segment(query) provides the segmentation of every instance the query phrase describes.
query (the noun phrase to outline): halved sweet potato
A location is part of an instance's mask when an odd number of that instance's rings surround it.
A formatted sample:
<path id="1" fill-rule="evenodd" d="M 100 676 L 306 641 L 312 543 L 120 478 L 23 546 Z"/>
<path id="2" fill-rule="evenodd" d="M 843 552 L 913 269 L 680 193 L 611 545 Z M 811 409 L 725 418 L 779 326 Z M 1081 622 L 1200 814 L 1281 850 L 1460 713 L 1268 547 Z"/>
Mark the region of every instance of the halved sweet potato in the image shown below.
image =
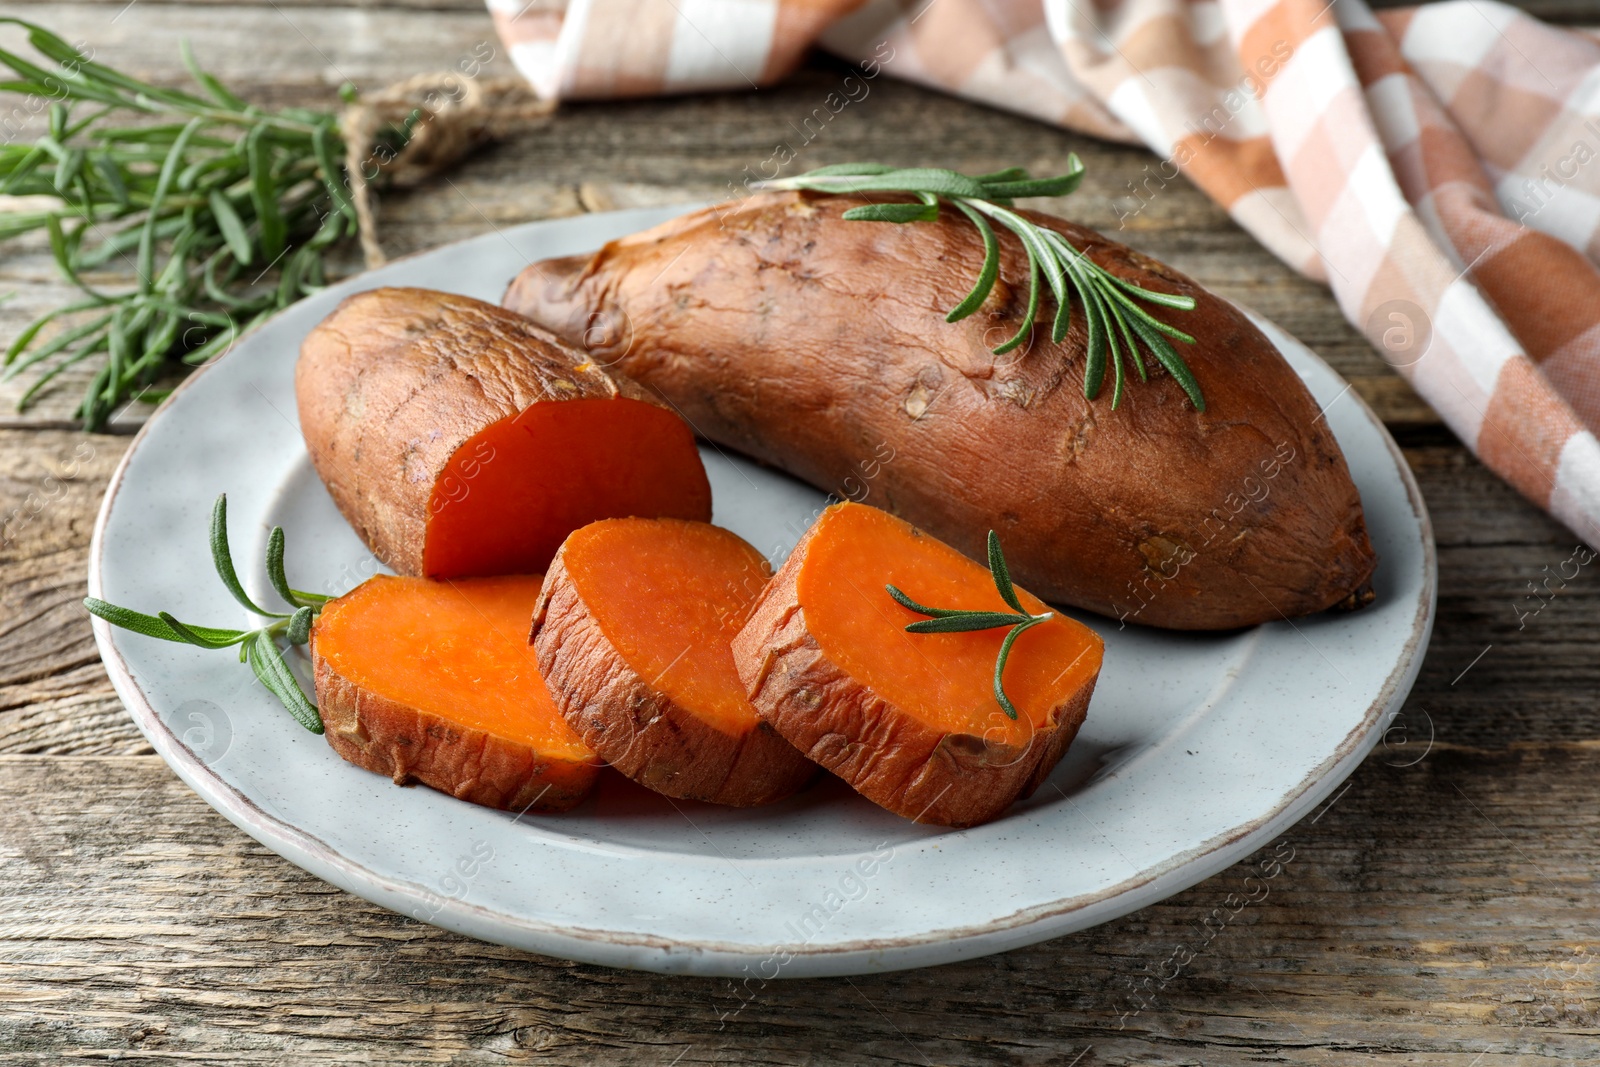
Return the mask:
<path id="1" fill-rule="evenodd" d="M 729 643 L 771 575 L 765 561 L 753 547 L 731 532 L 708 524 L 677 520 L 615 519 L 591 524 L 568 537 L 554 560 L 535 610 L 530 638 L 553 697 L 581 738 L 621 773 L 667 796 L 741 806 L 769 803 L 795 792 L 815 773 L 816 768 L 756 714 L 734 665 Z"/>
<path id="2" fill-rule="evenodd" d="M 883 510 L 846 502 L 825 510 L 766 589 L 732 646 L 736 665 L 758 713 L 794 746 L 878 805 L 912 820 L 959 827 L 986 822 L 1038 788 L 1061 757 L 1084 720 L 1101 664 L 1103 644 L 1092 630 L 1058 614 L 1017 637 L 1004 674 L 1005 690 L 1019 712 L 1015 721 L 1004 714 L 993 691 L 993 672 L 1005 630 L 930 634 L 906 633 L 905 626 L 925 618 L 898 603 L 884 589 L 890 583 L 922 603 L 938 607 L 1008 612 L 987 569 Z M 1021 603 L 1033 615 L 1049 609 L 1019 588 Z"/>
<path id="3" fill-rule="evenodd" d="M 528 321 L 479 300 L 421 289 L 376 289 L 350 297 L 305 339 L 295 373 L 300 421 L 311 459 L 339 508 L 379 559 L 402 574 L 438 577 L 542 572 L 568 532 L 600 518 L 631 515 L 710 519 L 709 484 L 688 424 L 629 381 L 614 377 Z"/>
<path id="4" fill-rule="evenodd" d="M 314 626 L 311 645 L 317 698 L 328 742 L 342 758 L 404 784 L 414 780 L 468 801 L 506 810 L 561 811 L 575 806 L 592 787 L 601 763 L 554 707 L 525 638 L 527 620 L 541 589 L 538 575 L 444 581 L 376 576 L 327 605 Z"/>

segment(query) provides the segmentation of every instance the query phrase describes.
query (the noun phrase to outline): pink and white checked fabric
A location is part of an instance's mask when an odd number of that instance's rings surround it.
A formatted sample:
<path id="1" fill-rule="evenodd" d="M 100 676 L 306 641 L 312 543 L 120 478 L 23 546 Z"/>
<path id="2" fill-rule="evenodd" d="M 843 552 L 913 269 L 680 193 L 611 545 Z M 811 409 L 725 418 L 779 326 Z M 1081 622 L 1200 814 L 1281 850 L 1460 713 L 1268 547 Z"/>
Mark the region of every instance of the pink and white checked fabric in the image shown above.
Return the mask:
<path id="1" fill-rule="evenodd" d="M 515 64 L 542 95 L 571 99 L 758 87 L 782 78 L 812 45 L 906 79 L 1105 138 L 1143 142 L 1160 157 L 1130 188 L 1123 210 L 1133 214 L 1168 181 L 1185 174 L 1286 263 L 1329 284 L 1343 311 L 1487 465 L 1594 545 L 1600 540 L 1600 37 L 1545 25 L 1499 2 L 1459 0 L 1376 14 L 1361 0 L 614 0 L 569 0 L 524 7 L 521 0 L 488 0 Z"/>

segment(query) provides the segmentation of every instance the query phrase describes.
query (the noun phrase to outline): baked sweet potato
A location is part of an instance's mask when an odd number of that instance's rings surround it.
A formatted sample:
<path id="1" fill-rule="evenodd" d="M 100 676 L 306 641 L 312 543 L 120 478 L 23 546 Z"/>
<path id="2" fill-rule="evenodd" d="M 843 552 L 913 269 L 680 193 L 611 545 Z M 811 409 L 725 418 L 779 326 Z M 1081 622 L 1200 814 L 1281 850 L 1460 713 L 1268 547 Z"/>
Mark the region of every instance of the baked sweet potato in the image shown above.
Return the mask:
<path id="1" fill-rule="evenodd" d="M 414 780 L 464 800 L 506 810 L 550 812 L 568 810 L 582 800 L 594 783 L 601 762 L 571 728 L 551 701 L 525 637 L 527 621 L 541 589 L 538 575 L 444 581 L 376 576 L 324 607 L 313 628 L 311 644 L 316 692 L 328 742 L 342 758 L 404 784 Z"/>
<path id="2" fill-rule="evenodd" d="M 1018 714 L 1010 719 L 997 702 L 993 678 L 1004 632 L 907 633 L 905 627 L 924 618 L 887 594 L 890 583 L 917 600 L 937 607 L 1009 612 L 987 569 L 883 510 L 846 502 L 824 510 L 768 586 L 732 645 L 736 667 L 759 714 L 798 749 L 882 807 L 916 821 L 961 827 L 989 821 L 1040 786 L 1069 746 L 1085 718 L 1101 663 L 1104 645 L 1090 629 L 1060 614 L 1019 634 L 1005 666 L 1004 687 Z M 1049 609 L 1019 588 L 1020 604 L 1032 615 Z"/>
<path id="3" fill-rule="evenodd" d="M 679 417 L 627 380 L 613 376 L 518 316 L 478 300 L 420 289 L 377 289 L 347 298 L 303 343 L 295 380 L 301 426 L 312 461 L 342 513 L 380 559 L 400 574 L 439 577 L 542 572 L 568 532 L 600 518 L 631 515 L 710 519 L 710 489 L 691 431 Z"/>
<path id="4" fill-rule="evenodd" d="M 1205 411 L 1197 412 L 1178 382 L 1150 360 L 1151 382 L 1134 384 L 1116 410 L 1107 391 L 1092 402 L 1083 395 L 1087 330 L 1080 305 L 1060 345 L 1039 325 L 1028 344 L 999 357 L 991 351 L 1016 331 L 1026 308 L 1028 259 L 1014 234 L 1000 231 L 1000 279 L 978 312 L 952 325 L 944 320 L 977 278 L 985 254 L 977 230 L 952 209 L 936 221 L 897 225 L 841 219 L 862 197 L 775 191 L 694 213 L 585 255 L 536 263 L 511 283 L 506 304 L 663 395 L 704 435 L 848 498 L 878 504 L 979 559 L 987 530 L 997 529 L 1020 580 L 1043 598 L 1134 621 L 1179 629 L 1227 629 L 1366 601 L 1375 564 L 1358 496 L 1341 453 L 1309 392 L 1273 346 L 1239 310 L 1168 267 L 1065 220 L 1024 211 L 1037 225 L 1056 230 L 1113 275 L 1155 291 L 1194 297 L 1196 309 L 1165 316 L 1199 340 L 1178 347 L 1204 393 Z"/>
<path id="5" fill-rule="evenodd" d="M 740 806 L 768 803 L 793 793 L 815 774 L 817 768 L 756 715 L 733 663 L 730 643 L 771 574 L 762 555 L 735 534 L 708 524 L 675 520 L 619 519 L 598 522 L 571 534 L 556 555 L 533 616 L 531 638 L 553 698 L 579 736 L 619 772 L 667 796 Z"/>

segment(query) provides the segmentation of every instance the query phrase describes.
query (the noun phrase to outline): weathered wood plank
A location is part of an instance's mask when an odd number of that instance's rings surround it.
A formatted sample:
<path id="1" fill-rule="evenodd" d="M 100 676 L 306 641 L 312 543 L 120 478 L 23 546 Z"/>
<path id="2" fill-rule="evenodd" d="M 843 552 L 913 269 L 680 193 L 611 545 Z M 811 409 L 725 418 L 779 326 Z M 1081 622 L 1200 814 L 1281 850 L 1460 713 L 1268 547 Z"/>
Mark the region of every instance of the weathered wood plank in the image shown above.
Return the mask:
<path id="1" fill-rule="evenodd" d="M 280 98 L 298 92 L 301 103 L 337 105 L 333 91 L 346 81 L 368 89 L 422 72 L 447 70 L 487 42 L 499 47 L 487 9 L 471 3 L 454 10 L 391 9 L 377 13 L 350 5 L 216 4 L 175 4 L 138 0 L 134 3 L 48 3 L 7 5 L 16 13 L 39 22 L 76 44 L 88 45 L 94 59 L 135 76 L 167 84 L 189 80 L 179 59 L 179 44 L 187 39 L 201 65 L 234 86 L 266 90 Z M 21 38 L 9 27 L 0 32 L 8 47 Z M 496 72 L 510 72 L 502 55 Z"/>
<path id="2" fill-rule="evenodd" d="M 1290 831 L 1281 845 L 1185 893 L 1104 927 L 998 957 L 895 975 L 752 985 L 744 1009 L 730 982 L 615 971 L 508 951 L 442 932 L 336 892 L 257 846 L 210 810 L 151 757 L 72 759 L 0 758 L 0 835 L 9 881 L 0 916 L 0 1063 L 46 1063 L 70 1053 L 226 1063 L 351 1062 L 745 1063 L 1282 1064 L 1451 1064 L 1461 1067 L 1592 1062 L 1600 1053 L 1592 933 L 1598 914 L 1593 873 L 1582 857 L 1600 826 L 1590 802 L 1600 746 L 1567 742 L 1480 750 L 1439 744 L 1416 766 L 1388 766 L 1381 751 L 1330 810 Z M 1183 945 L 1194 955 L 1185 967 L 1171 961 Z"/>
<path id="3" fill-rule="evenodd" d="M 122 753 L 148 751 L 104 675 L 81 604 L 90 535 L 107 481 L 129 438 L 53 431 L 0 431 L 0 592 L 0 737 L 0 751 L 36 753 L 90 751 Z"/>

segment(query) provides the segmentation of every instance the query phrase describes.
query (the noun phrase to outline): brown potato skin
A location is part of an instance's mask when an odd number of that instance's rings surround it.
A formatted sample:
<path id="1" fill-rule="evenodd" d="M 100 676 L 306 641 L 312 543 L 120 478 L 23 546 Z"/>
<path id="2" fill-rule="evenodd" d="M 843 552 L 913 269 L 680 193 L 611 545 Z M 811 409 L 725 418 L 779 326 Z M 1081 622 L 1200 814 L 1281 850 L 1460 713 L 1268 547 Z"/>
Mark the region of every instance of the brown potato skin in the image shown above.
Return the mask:
<path id="1" fill-rule="evenodd" d="M 1067 750 L 1086 717 L 1095 679 L 1049 713 L 1046 728 L 1034 734 L 1025 745 L 999 744 L 974 734 L 941 732 L 893 705 L 833 663 L 808 630 L 796 587 L 812 534 L 808 532 L 758 599 L 747 622 L 733 642 L 735 664 L 760 715 L 801 752 L 881 807 L 913 821 L 960 828 L 988 822 L 1039 788 Z"/>
<path id="2" fill-rule="evenodd" d="M 731 737 L 697 717 L 648 684 L 627 663 L 601 629 L 574 586 L 559 552 L 544 580 L 534 611 L 530 635 L 550 696 L 582 740 L 619 772 L 655 791 L 671 797 L 744 807 L 771 803 L 795 793 L 815 775 L 817 768 L 764 721 L 743 738 Z"/>
<path id="3" fill-rule="evenodd" d="M 526 746 L 480 731 L 466 728 L 400 702 L 369 692 L 340 674 L 316 652 L 314 631 L 311 647 L 316 695 L 328 742 L 340 757 L 365 769 L 390 777 L 398 786 L 416 781 L 463 800 L 503 810 L 552 813 L 570 810 L 585 798 L 598 772 L 598 764 L 586 771 L 564 765 L 558 777 L 547 777 L 545 762 Z"/>
<path id="4" fill-rule="evenodd" d="M 427 522 L 435 483 L 457 449 L 478 432 L 541 401 L 624 397 L 664 406 L 630 381 L 612 375 L 531 322 L 494 305 L 463 296 L 415 288 L 381 288 L 352 295 L 306 337 L 296 366 L 295 387 L 301 427 L 313 464 L 343 515 L 379 559 L 402 575 L 421 576 Z"/>
<path id="5" fill-rule="evenodd" d="M 843 497 L 885 508 L 980 560 L 989 528 L 998 530 L 1016 579 L 1044 599 L 1147 624 L 1180 629 L 1226 629 L 1366 602 L 1376 561 L 1345 460 L 1309 392 L 1267 339 L 1237 309 L 1172 269 L 1064 220 L 1025 211 L 1036 224 L 1057 230 L 1107 270 L 1152 290 L 1194 296 L 1197 308 L 1164 316 L 1200 340 L 1178 347 L 1202 387 L 1208 410 L 1196 412 L 1177 382 L 1152 362 L 1150 382 L 1129 381 L 1121 406 L 1112 410 L 1110 371 L 1096 401 L 1082 395 L 1087 328 L 1076 300 L 1068 336 L 1057 346 L 1036 326 L 1031 344 L 999 357 L 989 351 L 1016 331 L 1026 303 L 1027 260 L 1015 236 L 1001 230 L 1001 277 L 983 309 L 957 324 L 943 321 L 979 276 L 983 248 L 974 227 L 948 209 L 938 222 L 901 225 L 845 221 L 840 216 L 861 198 L 780 192 L 706 209 L 582 256 L 534 264 L 511 284 L 504 302 L 575 345 L 590 341 L 590 356 L 660 391 L 704 437 L 749 454 Z M 1040 321 L 1055 313 L 1047 297 Z"/>

